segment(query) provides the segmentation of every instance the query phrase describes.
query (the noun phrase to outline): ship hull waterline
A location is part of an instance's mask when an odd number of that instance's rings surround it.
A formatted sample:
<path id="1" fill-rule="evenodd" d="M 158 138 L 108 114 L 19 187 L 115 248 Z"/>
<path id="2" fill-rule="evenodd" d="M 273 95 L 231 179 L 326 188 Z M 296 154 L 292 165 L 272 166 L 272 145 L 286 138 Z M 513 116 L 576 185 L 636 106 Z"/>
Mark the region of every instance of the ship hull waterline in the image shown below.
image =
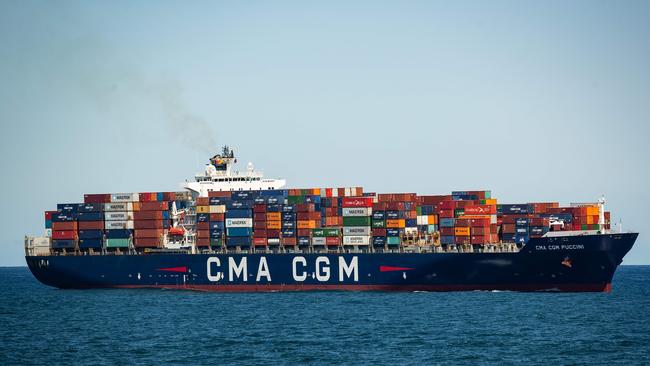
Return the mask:
<path id="1" fill-rule="evenodd" d="M 49 286 L 64 289 L 111 288 L 155 288 L 206 291 L 242 292 L 309 291 L 523 291 L 609 292 L 615 271 L 639 235 L 635 233 L 614 234 L 533 238 L 517 253 L 270 253 L 240 254 L 234 253 L 194 254 L 92 255 L 27 256 L 26 261 L 31 271 L 39 281 Z"/>

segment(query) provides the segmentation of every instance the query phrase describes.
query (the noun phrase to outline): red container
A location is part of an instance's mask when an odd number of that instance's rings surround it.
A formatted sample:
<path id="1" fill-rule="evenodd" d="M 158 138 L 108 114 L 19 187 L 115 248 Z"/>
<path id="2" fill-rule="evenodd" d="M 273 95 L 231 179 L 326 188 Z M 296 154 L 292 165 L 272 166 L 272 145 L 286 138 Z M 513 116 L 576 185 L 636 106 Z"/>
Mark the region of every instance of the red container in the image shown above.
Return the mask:
<path id="1" fill-rule="evenodd" d="M 372 236 L 386 236 L 386 229 L 382 228 L 373 228 L 372 231 Z"/>
<path id="2" fill-rule="evenodd" d="M 200 222 L 196 223 L 197 230 L 210 230 L 210 223 L 208 222 Z"/>
<path id="3" fill-rule="evenodd" d="M 267 225 L 266 221 L 254 221 L 253 226 L 254 230 L 265 230 L 267 227 Z"/>
<path id="4" fill-rule="evenodd" d="M 488 235 L 492 232 L 490 232 L 490 227 L 488 226 L 486 227 L 472 227 L 470 228 L 470 232 L 472 236 L 477 236 Z"/>
<path id="5" fill-rule="evenodd" d="M 74 240 L 78 239 L 77 232 L 72 230 L 53 230 L 52 233 L 52 239 L 70 240 Z"/>
<path id="6" fill-rule="evenodd" d="M 376 202 L 378 203 L 373 203 L 373 211 L 380 210 L 386 210 L 387 208 L 387 203 L 385 202 Z"/>
<path id="7" fill-rule="evenodd" d="M 134 238 L 133 243 L 134 241 L 134 246 L 139 248 L 148 247 L 158 247 L 161 241 L 157 238 Z"/>
<path id="8" fill-rule="evenodd" d="M 50 220 L 52 219 L 52 215 L 56 213 L 58 213 L 58 211 L 45 211 L 45 220 Z"/>
<path id="9" fill-rule="evenodd" d="M 253 237 L 260 238 L 267 238 L 267 233 L 265 229 L 255 229 L 253 232 Z"/>
<path id="10" fill-rule="evenodd" d="M 475 236 L 470 236 L 470 243 L 473 244 L 484 244 L 489 243 L 489 236 L 485 236 L 473 235 Z"/>
<path id="11" fill-rule="evenodd" d="M 162 229 L 163 227 L 163 221 L 161 220 L 137 220 L 135 221 L 134 222 L 134 229 Z"/>
<path id="12" fill-rule="evenodd" d="M 280 242 L 285 246 L 293 246 L 297 245 L 297 238 L 295 237 L 284 237 L 280 239 Z"/>
<path id="13" fill-rule="evenodd" d="M 420 196 L 418 197 L 418 201 L 423 205 L 437 205 L 442 202 L 448 200 L 446 201 L 450 201 L 452 198 L 451 196 L 439 195 L 432 195 L 430 196 Z"/>
<path id="14" fill-rule="evenodd" d="M 478 227 L 489 226 L 491 222 L 490 218 L 468 218 L 470 226 L 476 226 Z"/>
<path id="15" fill-rule="evenodd" d="M 174 201 L 175 199 L 175 192 L 162 192 L 163 194 L 163 201 Z"/>
<path id="16" fill-rule="evenodd" d="M 81 230 L 103 230 L 104 228 L 104 221 L 79 221 L 78 224 L 78 229 Z"/>
<path id="17" fill-rule="evenodd" d="M 326 237 L 326 245 L 329 246 L 337 246 L 341 244 L 341 240 L 340 237 Z"/>
<path id="18" fill-rule="evenodd" d="M 266 211 L 266 205 L 262 204 L 256 204 L 255 206 L 254 204 L 253 211 L 255 213 L 265 213 Z"/>
<path id="19" fill-rule="evenodd" d="M 502 233 L 509 234 L 514 234 L 516 231 L 516 225 L 514 224 L 503 224 L 502 227 Z"/>
<path id="20" fill-rule="evenodd" d="M 254 237 L 252 241 L 254 246 L 266 246 L 267 244 L 267 238 L 265 237 Z"/>
<path id="21" fill-rule="evenodd" d="M 78 224 L 75 220 L 75 222 L 53 222 L 52 225 L 52 230 L 55 231 L 76 231 L 78 228 Z"/>
<path id="22" fill-rule="evenodd" d="M 198 238 L 194 241 L 196 242 L 197 246 L 202 247 L 209 247 L 210 245 L 210 238 Z"/>
<path id="23" fill-rule="evenodd" d="M 371 197 L 344 197 L 342 200 L 342 207 L 346 208 L 347 207 L 372 207 L 373 203 L 373 198 Z"/>
<path id="24" fill-rule="evenodd" d="M 209 206 L 209 198 L 207 197 L 198 197 L 196 200 L 196 206 Z"/>
<path id="25" fill-rule="evenodd" d="M 144 192 L 138 194 L 140 203 L 141 202 L 148 202 L 157 201 L 157 193 L 153 192 Z"/>
<path id="26" fill-rule="evenodd" d="M 443 236 L 454 236 L 455 234 L 455 229 L 452 227 L 443 227 L 439 229 L 440 231 L 440 235 Z"/>
<path id="27" fill-rule="evenodd" d="M 474 205 L 470 206 L 466 206 L 464 210 L 464 214 L 467 215 L 488 215 L 495 214 L 497 213 L 496 206 L 497 205 Z"/>
<path id="28" fill-rule="evenodd" d="M 231 191 L 211 191 L 209 192 L 208 193 L 208 197 L 217 197 L 226 198 L 231 197 Z"/>
<path id="29" fill-rule="evenodd" d="M 253 220 L 256 221 L 266 221 L 266 212 L 254 212 L 253 215 Z"/>
<path id="30" fill-rule="evenodd" d="M 457 203 L 459 201 L 443 201 L 439 203 L 438 208 L 441 210 L 452 210 L 452 211 L 457 208 L 458 208 Z"/>
<path id="31" fill-rule="evenodd" d="M 133 214 L 134 220 L 161 220 L 163 219 L 163 215 L 162 211 L 134 211 Z"/>
<path id="32" fill-rule="evenodd" d="M 311 212 L 315 211 L 315 205 L 312 203 L 308 203 L 306 204 L 297 204 L 295 205 L 297 213 L 298 212 Z"/>
<path id="33" fill-rule="evenodd" d="M 84 194 L 84 203 L 107 203 L 111 202 L 111 195 L 109 194 Z"/>
<path id="34" fill-rule="evenodd" d="M 210 221 L 225 221 L 225 214 L 221 213 L 211 213 L 210 216 Z"/>
<path id="35" fill-rule="evenodd" d="M 438 212 L 439 217 L 442 218 L 454 218 L 454 212 L 453 210 L 445 209 L 440 209 Z"/>
<path id="36" fill-rule="evenodd" d="M 197 238 L 210 238 L 210 230 L 197 230 L 196 235 Z M 136 232 L 139 230 L 135 230 Z"/>
<path id="37" fill-rule="evenodd" d="M 307 236 L 311 236 L 311 229 L 297 229 L 297 236 L 305 237 Z"/>
<path id="38" fill-rule="evenodd" d="M 162 229 L 140 229 L 134 231 L 134 237 L 137 238 L 159 238 L 163 236 L 164 232 Z"/>
<path id="39" fill-rule="evenodd" d="M 140 202 L 140 211 L 167 211 L 169 207 L 168 202 L 164 201 L 159 201 L 161 202 Z"/>
<path id="40" fill-rule="evenodd" d="M 455 236 L 454 242 L 458 245 L 463 244 L 471 244 L 470 236 Z"/>
<path id="41" fill-rule="evenodd" d="M 279 238 L 280 236 L 281 230 L 271 229 L 267 229 L 266 232 L 268 238 Z"/>

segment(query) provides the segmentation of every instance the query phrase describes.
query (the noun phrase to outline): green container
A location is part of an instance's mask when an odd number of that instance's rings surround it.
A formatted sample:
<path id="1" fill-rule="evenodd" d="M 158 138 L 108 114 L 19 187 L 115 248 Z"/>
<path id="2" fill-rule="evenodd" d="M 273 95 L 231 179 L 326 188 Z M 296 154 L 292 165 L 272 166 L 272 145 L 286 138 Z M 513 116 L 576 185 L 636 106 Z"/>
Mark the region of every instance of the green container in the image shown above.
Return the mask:
<path id="1" fill-rule="evenodd" d="M 438 226 L 434 224 L 435 225 L 428 225 L 427 228 L 427 232 L 428 234 L 432 234 L 438 231 Z"/>
<path id="2" fill-rule="evenodd" d="M 454 216 L 457 217 L 464 215 L 464 209 L 455 209 L 454 212 Z"/>
<path id="3" fill-rule="evenodd" d="M 343 217 L 343 226 L 371 226 L 371 217 L 367 216 L 360 216 L 356 217 Z"/>
<path id="4" fill-rule="evenodd" d="M 210 242 L 211 246 L 221 246 L 222 244 L 222 238 L 211 238 Z"/>
<path id="5" fill-rule="evenodd" d="M 418 216 L 420 216 L 422 212 L 421 206 L 417 206 L 416 208 L 416 212 Z"/>
<path id="6" fill-rule="evenodd" d="M 385 221 L 383 220 L 373 220 L 372 223 L 372 227 L 375 228 L 384 228 L 385 226 Z"/>
<path id="7" fill-rule="evenodd" d="M 589 228 L 587 224 L 582 224 L 581 226 L 581 230 L 589 230 Z"/>
<path id="8" fill-rule="evenodd" d="M 129 240 L 131 239 L 121 238 L 108 238 L 106 242 L 106 247 L 109 248 L 128 248 L 129 246 Z"/>
<path id="9" fill-rule="evenodd" d="M 401 243 L 401 238 L 399 237 L 393 237 L 389 236 L 388 238 L 387 236 L 387 245 L 391 246 L 392 245 L 400 245 Z"/>
<path id="10" fill-rule="evenodd" d="M 340 228 L 325 228 L 324 231 L 324 235 L 327 237 L 337 237 L 339 236 L 341 231 Z"/>
<path id="11" fill-rule="evenodd" d="M 292 205 L 295 204 L 300 204 L 304 202 L 304 196 L 289 196 L 288 199 L 288 204 Z"/>
<path id="12" fill-rule="evenodd" d="M 491 199 L 491 191 L 487 190 L 489 191 L 485 191 L 485 199 Z"/>
<path id="13" fill-rule="evenodd" d="M 312 236 L 315 237 L 325 237 L 325 229 L 321 228 L 317 228 L 319 229 L 312 229 Z"/>

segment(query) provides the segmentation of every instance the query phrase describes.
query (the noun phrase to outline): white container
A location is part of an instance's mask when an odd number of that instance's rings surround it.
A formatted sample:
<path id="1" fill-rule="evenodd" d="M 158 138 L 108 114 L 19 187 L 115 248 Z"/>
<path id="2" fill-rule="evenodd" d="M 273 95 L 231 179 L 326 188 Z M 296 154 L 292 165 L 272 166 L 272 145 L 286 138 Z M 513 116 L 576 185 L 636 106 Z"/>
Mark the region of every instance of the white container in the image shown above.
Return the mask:
<path id="1" fill-rule="evenodd" d="M 174 193 L 174 197 L 176 201 L 186 201 L 190 200 L 191 196 L 189 191 L 182 191 L 180 192 L 176 192 Z"/>
<path id="2" fill-rule="evenodd" d="M 347 197 L 351 197 L 352 195 L 352 189 L 350 187 L 346 187 L 345 189 L 344 187 L 344 196 Z"/>
<path id="3" fill-rule="evenodd" d="M 134 225 L 132 220 L 125 220 L 123 221 L 106 221 L 105 224 L 105 229 L 133 229 Z"/>
<path id="4" fill-rule="evenodd" d="M 372 215 L 372 208 L 370 207 L 351 207 L 349 208 L 343 208 L 342 212 L 343 216 L 353 217 L 370 216 Z"/>
<path id="5" fill-rule="evenodd" d="M 352 236 L 343 236 L 343 244 L 346 245 L 369 245 L 371 240 L 371 236 L 363 236 L 356 235 Z"/>
<path id="6" fill-rule="evenodd" d="M 424 215 L 420 216 L 417 216 L 417 225 L 428 225 L 428 216 Z"/>
<path id="7" fill-rule="evenodd" d="M 210 206 L 209 207 L 209 213 L 214 213 L 218 214 L 225 213 L 226 211 L 226 206 L 224 205 L 212 205 Z"/>
<path id="8" fill-rule="evenodd" d="M 122 221 L 133 220 L 133 213 L 129 211 L 108 211 L 104 213 L 104 220 L 107 221 Z"/>
<path id="9" fill-rule="evenodd" d="M 49 238 L 52 236 L 52 229 L 50 228 L 46 229 L 45 230 L 45 236 Z"/>
<path id="10" fill-rule="evenodd" d="M 359 226 L 355 227 L 343 227 L 343 235 L 348 236 L 369 236 L 371 233 L 371 228 L 367 226 Z"/>
<path id="11" fill-rule="evenodd" d="M 117 193 L 115 194 L 111 194 L 111 202 L 115 203 L 122 202 L 135 202 L 139 201 L 139 194 L 137 193 Z"/>
<path id="12" fill-rule="evenodd" d="M 267 238 L 267 243 L 271 245 L 276 245 L 280 244 L 280 239 L 278 238 L 269 238 L 268 240 Z"/>
<path id="13" fill-rule="evenodd" d="M 133 209 L 133 204 L 130 202 L 124 202 L 120 203 L 108 203 L 104 204 L 104 211 L 132 211 Z"/>
<path id="14" fill-rule="evenodd" d="M 418 231 L 418 229 L 414 227 L 405 227 L 404 230 L 405 234 L 410 235 L 417 235 Z"/>
<path id="15" fill-rule="evenodd" d="M 225 224 L 226 227 L 236 228 L 240 228 L 253 227 L 253 219 L 251 218 L 232 218 L 230 219 L 226 219 Z"/>
<path id="16" fill-rule="evenodd" d="M 326 238 L 324 237 L 313 237 L 312 240 L 312 245 L 326 245 Z"/>
<path id="17" fill-rule="evenodd" d="M 48 248 L 49 250 L 50 245 L 51 229 L 47 229 L 45 230 L 50 230 L 50 234 L 46 237 L 35 237 L 33 238 L 31 243 L 33 248 Z"/>

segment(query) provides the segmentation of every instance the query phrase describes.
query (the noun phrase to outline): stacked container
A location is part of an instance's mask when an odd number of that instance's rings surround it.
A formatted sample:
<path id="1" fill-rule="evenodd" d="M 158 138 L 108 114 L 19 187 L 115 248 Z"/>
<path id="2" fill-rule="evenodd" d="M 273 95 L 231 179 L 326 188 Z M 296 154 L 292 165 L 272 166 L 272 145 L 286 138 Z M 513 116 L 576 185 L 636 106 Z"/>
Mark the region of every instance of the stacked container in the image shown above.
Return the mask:
<path id="1" fill-rule="evenodd" d="M 371 225 L 373 197 L 343 197 L 341 201 L 343 221 L 343 246 L 366 246 L 370 245 L 371 239 Z"/>

